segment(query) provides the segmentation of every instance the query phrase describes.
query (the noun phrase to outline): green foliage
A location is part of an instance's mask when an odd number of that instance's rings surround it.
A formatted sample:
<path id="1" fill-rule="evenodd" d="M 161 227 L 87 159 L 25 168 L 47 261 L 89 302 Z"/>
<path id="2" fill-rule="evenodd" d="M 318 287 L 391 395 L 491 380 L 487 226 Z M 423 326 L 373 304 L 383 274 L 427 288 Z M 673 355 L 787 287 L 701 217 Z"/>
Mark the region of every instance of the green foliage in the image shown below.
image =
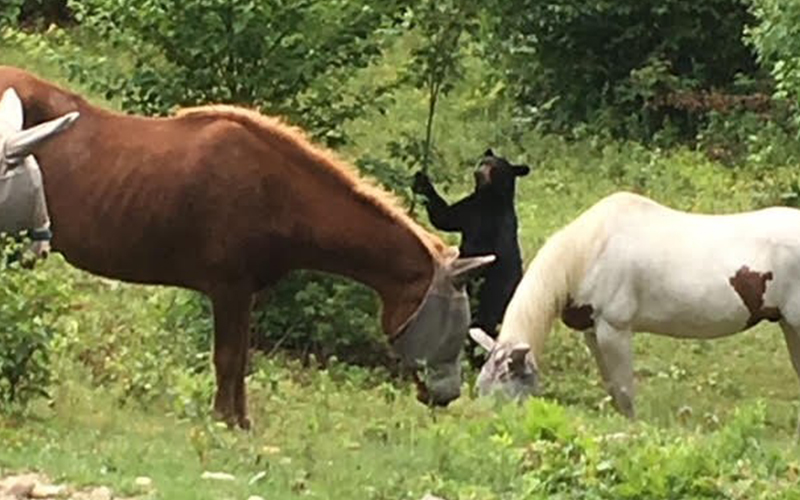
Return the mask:
<path id="1" fill-rule="evenodd" d="M 226 431 L 208 419 L 215 381 L 209 357 L 211 318 L 208 302 L 193 293 L 159 288 L 124 285 L 77 272 L 55 257 L 28 273 L 11 266 L 0 273 L 0 325 L 26 325 L 17 340 L 39 342 L 32 318 L 50 289 L 59 313 L 42 314 L 54 341 L 44 344 L 52 377 L 50 405 L 30 405 L 31 418 L 20 420 L 0 415 L 0 468 L 38 468 L 80 483 L 109 483 L 126 495 L 145 494 L 132 483 L 137 474 L 153 477 L 156 497 L 171 498 L 323 498 L 420 499 L 427 491 L 449 499 L 616 498 L 794 498 L 800 467 L 791 438 L 797 421 L 797 381 L 775 328 L 764 324 L 741 336 L 700 343 L 643 335 L 635 340 L 639 422 L 624 421 L 612 413 L 591 357 L 578 335 L 557 326 L 541 365 L 545 398 L 501 406 L 473 398 L 466 383 L 463 397 L 445 409 L 430 410 L 416 403 L 412 384 L 388 376 L 385 369 L 361 369 L 332 359 L 309 368 L 284 354 L 303 352 L 319 357 L 384 356 L 377 297 L 363 287 L 316 273 L 297 273 L 264 298 L 256 314 L 259 341 L 270 357 L 254 355 L 248 371 L 248 396 L 256 430 L 246 434 Z M 459 57 L 462 68 L 437 112 L 437 145 L 431 175 L 451 188 L 450 199 L 471 189 L 469 170 L 475 157 L 490 144 L 509 157 L 538 168 L 519 185 L 518 209 L 525 262 L 529 262 L 545 238 L 599 198 L 621 188 L 638 191 L 683 210 L 727 212 L 774 204 L 800 204 L 793 124 L 757 113 L 711 114 L 699 141 L 703 151 L 650 147 L 596 135 L 590 127 L 573 127 L 571 140 L 545 133 L 523 121 L 513 121 L 507 93 L 516 93 L 514 81 L 504 79 L 505 66 L 492 65 L 469 52 L 485 43 L 480 30 Z M 354 94 L 390 81 L 394 97 L 343 127 L 353 138 L 346 152 L 362 169 L 399 190 L 420 148 L 403 137 L 417 137 L 426 124 L 427 93 L 406 82 L 394 85 L 419 41 L 413 31 L 394 40 L 382 61 L 358 71 L 343 91 Z M 135 69 L 132 55 L 84 32 L 65 30 L 39 34 L 13 32 L 0 49 L 0 61 L 33 67 L 46 55 L 71 60 L 70 71 L 111 90 L 119 75 Z M 630 71 L 639 93 L 684 85 L 662 58 Z M 171 72 L 176 65 L 139 39 L 135 46 L 157 53 L 150 66 Z M 198 481 L 204 469 L 233 473 L 233 482 Z M 325 75 L 318 80 L 322 103 L 338 90 Z M 653 145 L 670 144 L 670 126 L 657 133 Z M 734 144 L 739 148 L 719 155 L 711 151 Z M 62 76 L 45 64 L 49 78 Z"/>
<path id="2" fill-rule="evenodd" d="M 80 483 L 107 483 L 128 494 L 144 493 L 132 484 L 133 476 L 146 475 L 154 479 L 155 495 L 173 499 L 246 498 L 251 495 L 280 498 L 302 495 L 318 498 L 420 499 L 426 492 L 450 499 L 521 500 L 531 498 L 701 498 L 793 498 L 799 468 L 792 443 L 770 440 L 764 404 L 744 404 L 718 430 L 664 429 L 642 422 L 634 423 L 541 400 L 496 406 L 485 400 L 464 399 L 445 411 L 431 411 L 418 404 L 408 386 L 397 386 L 368 371 L 334 364 L 326 370 L 305 370 L 292 360 L 256 358 L 249 384 L 256 428 L 251 433 L 231 432 L 203 418 L 177 419 L 159 414 L 155 405 L 149 410 L 116 408 L 102 393 L 75 386 L 60 389 L 51 411 L 18 424 L 18 428 L 0 425 L 0 464 L 16 469 L 34 462 L 44 470 Z M 210 470 L 233 474 L 232 481 L 197 481 L 201 473 Z"/>
<path id="3" fill-rule="evenodd" d="M 67 7 L 67 0 L 4 0 L 0 5 L 0 26 L 13 26 L 18 23 L 33 24 L 66 23 L 70 20 L 70 13 Z"/>
<path id="4" fill-rule="evenodd" d="M 332 355 L 343 360 L 371 365 L 384 363 L 387 357 L 385 336 L 380 327 L 379 301 L 375 293 L 363 286 L 341 278 L 312 272 L 298 272 L 278 283 L 276 287 L 265 294 L 256 308 L 256 317 L 258 341 L 266 350 L 273 352 L 278 347 L 306 355 L 313 355 L 323 363 Z"/>
<path id="5" fill-rule="evenodd" d="M 59 316 L 66 311 L 70 288 L 68 283 L 63 283 L 41 266 L 30 269 L 31 259 L 23 250 L 23 244 L 4 237 L 0 249 L 0 412 L 24 408 L 30 400 L 39 395 L 46 395 L 51 381 L 51 341 L 56 333 Z"/>
<path id="6" fill-rule="evenodd" d="M 697 136 L 697 146 L 710 157 L 727 165 L 757 167 L 767 172 L 776 167 L 794 165 L 800 160 L 800 148 L 796 140 L 798 129 L 791 108 L 787 106 L 782 106 L 780 101 L 773 101 L 773 110 L 769 114 L 746 111 L 739 111 L 727 114 L 712 112 L 708 114 L 708 123 Z"/>
<path id="7" fill-rule="evenodd" d="M 733 90 L 737 74 L 754 75 L 757 71 L 753 53 L 741 40 L 744 26 L 751 20 L 746 5 L 739 0 L 716 0 L 703 2 L 650 0 L 601 1 L 565 0 L 542 2 L 531 0 L 503 0 L 490 3 L 494 33 L 487 55 L 498 61 L 498 76 L 506 77 L 512 93 L 522 107 L 520 114 L 528 119 L 547 124 L 552 130 L 569 131 L 578 123 L 586 122 L 620 135 L 637 138 L 649 138 L 669 121 L 686 137 L 692 137 L 706 108 L 694 106 L 700 91 L 714 89 Z"/>
<path id="8" fill-rule="evenodd" d="M 764 405 L 756 404 L 737 411 L 728 424 L 708 437 L 688 440 L 667 436 L 660 432 L 655 432 L 648 437 L 640 436 L 626 443 L 629 452 L 622 455 L 615 461 L 618 484 L 615 489 L 620 498 L 662 497 L 669 496 L 700 498 L 716 498 L 725 497 L 741 487 L 751 495 L 768 490 L 771 486 L 756 476 L 761 473 L 781 475 L 789 464 L 772 454 L 761 442 L 765 429 Z M 752 467 L 755 462 L 761 464 L 754 476 Z M 747 483 L 743 484 L 740 480 L 742 476 L 747 477 Z"/>
<path id="9" fill-rule="evenodd" d="M 433 94 L 446 93 L 453 89 L 455 81 L 462 77 L 464 52 L 464 36 L 475 33 L 477 29 L 477 11 L 473 3 L 465 0 L 449 0 L 445 1 L 423 1 L 405 17 L 410 29 L 416 29 L 421 42 L 411 50 L 407 64 L 402 73 L 401 81 L 410 83 L 419 89 L 424 89 Z"/>
<path id="10" fill-rule="evenodd" d="M 753 25 L 748 31 L 748 39 L 757 50 L 759 61 L 770 72 L 776 83 L 776 90 L 774 97 L 779 100 L 788 101 L 794 111 L 795 129 L 800 125 L 800 116 L 797 112 L 797 107 L 800 102 L 800 43 L 798 39 L 800 32 L 798 24 L 800 20 L 800 3 L 794 1 L 782 2 L 774 0 L 752 0 L 751 10 L 758 23 Z"/>
<path id="11" fill-rule="evenodd" d="M 5 0 L 0 6 L 0 25 L 13 25 L 17 23 L 23 7 L 25 0 Z"/>
<path id="12" fill-rule="evenodd" d="M 154 290 L 140 289 L 123 292 L 130 286 L 112 282 L 90 283 L 88 291 L 73 297 L 80 307 L 59 339 L 59 355 L 69 360 L 67 368 L 79 366 L 82 372 L 87 372 L 92 383 L 113 392 L 120 404 L 148 403 L 158 397 L 173 397 L 176 410 L 197 414 L 196 409 L 182 406 L 196 404 L 193 400 L 184 400 L 180 388 L 198 397 L 196 388 L 184 380 L 187 373 L 199 377 L 210 372 L 211 318 L 204 301 L 195 294 L 186 291 L 162 289 Z M 109 294 L 106 300 L 99 301 L 92 298 L 99 293 Z M 122 306 L 133 299 L 135 305 L 131 308 Z"/>
<path id="13" fill-rule="evenodd" d="M 430 161 L 432 142 L 432 132 L 436 109 L 440 96 L 446 94 L 453 89 L 455 81 L 462 76 L 463 42 L 464 36 L 475 31 L 477 24 L 477 11 L 474 2 L 467 0 L 426 0 L 419 3 L 416 9 L 410 11 L 407 21 L 410 25 L 416 28 L 422 41 L 420 45 L 412 49 L 406 66 L 401 74 L 400 81 L 413 84 L 416 88 L 424 90 L 427 94 L 428 108 L 424 141 L 421 146 L 422 154 L 416 159 L 421 163 L 423 171 L 427 172 Z"/>
<path id="14" fill-rule="evenodd" d="M 175 106 L 217 102 L 229 102 L 254 106 L 270 113 L 288 116 L 331 144 L 338 144 L 342 139 L 336 130 L 342 122 L 355 115 L 375 98 L 375 93 L 358 95 L 343 92 L 342 86 L 356 68 L 363 67 L 381 53 L 381 39 L 376 34 L 402 7 L 402 1 L 374 3 L 349 0 L 326 1 L 308 0 L 299 2 L 236 0 L 175 0 L 156 2 L 141 0 L 110 1 L 91 0 L 70 3 L 85 30 L 91 29 L 130 50 L 134 57 L 132 71 L 107 87 L 109 95 L 121 95 L 123 109 L 141 112 L 163 114 Z"/>
<path id="15" fill-rule="evenodd" d="M 68 0 L 24 0 L 20 13 L 20 21 L 27 24 L 36 23 L 40 23 L 46 25 L 53 23 L 58 24 L 67 24 L 71 22 L 72 18 L 71 12 L 67 6 Z"/>

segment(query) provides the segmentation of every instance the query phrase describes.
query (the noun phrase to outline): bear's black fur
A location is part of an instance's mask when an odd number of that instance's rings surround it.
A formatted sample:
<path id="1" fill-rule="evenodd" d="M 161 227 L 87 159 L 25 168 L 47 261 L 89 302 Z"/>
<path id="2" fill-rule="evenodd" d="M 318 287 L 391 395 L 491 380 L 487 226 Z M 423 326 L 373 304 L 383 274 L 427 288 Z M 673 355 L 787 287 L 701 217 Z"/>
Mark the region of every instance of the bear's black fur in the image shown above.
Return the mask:
<path id="1" fill-rule="evenodd" d="M 481 275 L 483 280 L 477 296 L 478 306 L 472 324 L 481 328 L 492 336 L 496 336 L 496 328 L 502 319 L 509 301 L 522 277 L 522 261 L 518 238 L 518 225 L 514 202 L 516 179 L 529 174 L 530 168 L 525 165 L 513 165 L 503 158 L 496 156 L 490 148 L 484 154 L 475 173 L 475 191 L 462 200 L 450 205 L 439 195 L 428 177 L 420 171 L 415 176 L 412 190 L 425 197 L 425 205 L 432 225 L 441 230 L 461 233 L 460 256 L 465 257 L 492 254 L 496 256 L 495 262 L 486 267 Z"/>

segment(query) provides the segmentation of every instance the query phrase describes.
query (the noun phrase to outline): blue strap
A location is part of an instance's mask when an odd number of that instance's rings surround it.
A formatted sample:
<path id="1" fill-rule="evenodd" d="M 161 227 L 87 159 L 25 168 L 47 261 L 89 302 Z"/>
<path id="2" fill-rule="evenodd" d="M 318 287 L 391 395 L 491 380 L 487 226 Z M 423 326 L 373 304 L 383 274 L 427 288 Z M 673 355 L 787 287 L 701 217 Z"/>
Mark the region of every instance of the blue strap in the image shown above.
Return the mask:
<path id="1" fill-rule="evenodd" d="M 52 231 L 48 228 L 44 228 L 42 229 L 32 229 L 28 230 L 28 236 L 31 241 L 48 241 L 52 239 Z"/>

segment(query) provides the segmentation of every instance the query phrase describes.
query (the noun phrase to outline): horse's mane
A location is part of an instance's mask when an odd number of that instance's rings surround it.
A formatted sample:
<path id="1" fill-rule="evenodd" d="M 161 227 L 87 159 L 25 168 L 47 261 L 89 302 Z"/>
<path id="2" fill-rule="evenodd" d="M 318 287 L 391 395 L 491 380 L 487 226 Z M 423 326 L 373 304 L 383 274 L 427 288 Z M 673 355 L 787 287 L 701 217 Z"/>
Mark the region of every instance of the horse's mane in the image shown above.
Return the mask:
<path id="1" fill-rule="evenodd" d="M 613 211 L 645 199 L 631 193 L 619 192 L 604 198 L 582 213 L 577 218 L 547 239 L 531 263 L 510 302 L 502 324 L 498 340 L 505 343 L 523 342 L 529 344 L 538 364 L 547 337 L 551 330 L 555 319 L 559 316 L 571 297 L 577 292 L 589 268 L 603 250 L 607 240 L 606 221 L 613 216 Z"/>
<path id="2" fill-rule="evenodd" d="M 449 248 L 440 238 L 424 229 L 410 217 L 406 213 L 397 197 L 379 186 L 374 180 L 364 177 L 354 168 L 340 159 L 330 150 L 313 144 L 301 129 L 286 123 L 278 117 L 267 116 L 253 110 L 231 105 L 208 105 L 181 109 L 176 112 L 177 117 L 206 117 L 227 119 L 243 125 L 252 132 L 271 141 L 277 140 L 292 147 L 292 149 L 305 156 L 314 164 L 322 166 L 324 171 L 342 181 L 392 219 L 401 225 L 410 229 L 438 259 L 448 254 Z"/>

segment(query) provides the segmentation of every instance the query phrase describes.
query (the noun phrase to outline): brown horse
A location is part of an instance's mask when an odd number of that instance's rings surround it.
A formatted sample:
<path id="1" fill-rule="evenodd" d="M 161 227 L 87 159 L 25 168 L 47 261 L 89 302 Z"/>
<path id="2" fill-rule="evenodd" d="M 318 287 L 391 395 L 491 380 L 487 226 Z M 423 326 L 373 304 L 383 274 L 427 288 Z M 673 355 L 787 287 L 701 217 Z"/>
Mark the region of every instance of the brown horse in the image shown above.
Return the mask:
<path id="1" fill-rule="evenodd" d="M 95 107 L 79 96 L 16 68 L 0 66 L 0 92 L 13 86 L 25 105 L 26 127 L 78 110 L 82 118 L 69 130 L 34 150 L 43 171 L 53 230 L 53 249 L 61 252 L 69 262 L 92 273 L 130 282 L 178 286 L 203 292 L 212 300 L 215 327 L 214 362 L 218 384 L 213 409 L 219 418 L 248 428 L 244 378 L 252 296 L 295 269 L 313 269 L 349 277 L 375 289 L 382 301 L 382 326 L 402 358 L 412 367 L 425 368 L 420 397 L 433 404 L 445 404 L 460 394 L 459 352 L 468 328 L 469 314 L 461 280 L 465 272 L 490 262 L 492 258 L 457 259 L 457 252 L 413 222 L 386 193 L 360 177 L 330 153 L 309 143 L 300 131 L 252 111 L 225 105 L 182 110 L 176 117 L 152 118 L 122 115 Z"/>

